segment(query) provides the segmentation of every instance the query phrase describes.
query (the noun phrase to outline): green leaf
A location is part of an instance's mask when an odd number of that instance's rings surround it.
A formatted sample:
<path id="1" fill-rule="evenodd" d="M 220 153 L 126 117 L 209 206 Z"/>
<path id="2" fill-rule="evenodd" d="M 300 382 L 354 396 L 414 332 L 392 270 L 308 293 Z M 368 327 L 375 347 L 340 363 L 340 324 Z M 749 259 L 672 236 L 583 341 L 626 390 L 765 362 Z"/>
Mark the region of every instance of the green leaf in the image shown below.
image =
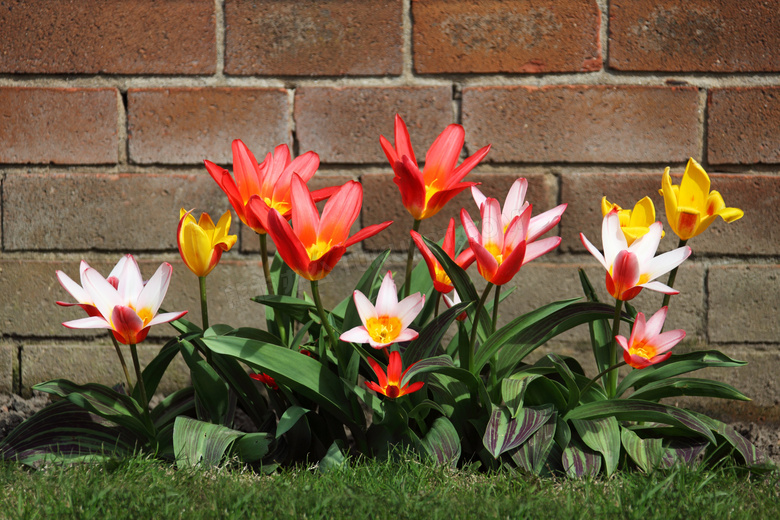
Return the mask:
<path id="1" fill-rule="evenodd" d="M 684 396 L 697 396 L 749 401 L 749 398 L 730 385 L 712 380 L 692 378 L 676 378 L 672 379 L 656 381 L 643 386 L 632 394 L 630 398 L 654 401 L 667 397 Z"/>
<path id="2" fill-rule="evenodd" d="M 284 315 L 291 317 L 297 321 L 302 322 L 308 321 L 309 312 L 316 312 L 316 307 L 313 302 L 309 302 L 295 297 L 283 295 L 262 295 L 251 298 L 255 302 L 260 303 L 280 312 Z"/>
<path id="3" fill-rule="evenodd" d="M 510 414 L 506 409 L 495 407 L 492 412 L 483 437 L 483 445 L 494 458 L 498 459 L 502 453 L 509 451 L 519 446 L 551 418 L 555 413 L 551 407 L 541 409 L 523 408 L 516 419 L 511 419 Z"/>
<path id="4" fill-rule="evenodd" d="M 455 366 L 451 358 L 447 354 L 422 360 L 409 367 L 401 382 L 401 386 L 406 385 L 415 376 L 423 373 L 434 372 L 448 375 L 462 382 L 468 387 L 472 397 L 479 402 L 486 409 L 491 409 L 492 405 L 482 380 L 467 370 Z"/>
<path id="5" fill-rule="evenodd" d="M 200 327 L 189 321 L 183 318 L 178 319 L 168 323 L 182 335 L 193 334 L 199 334 L 203 331 Z M 159 312 L 163 313 L 165 310 L 160 307 Z"/>
<path id="6" fill-rule="evenodd" d="M 646 473 L 650 473 L 660 465 L 665 453 L 663 445 L 663 440 L 659 438 L 651 438 L 643 439 L 633 431 L 623 428 L 621 434 L 622 443 L 631 459 Z"/>
<path id="7" fill-rule="evenodd" d="M 293 427 L 300 418 L 311 410 L 298 406 L 291 406 L 285 410 L 280 418 L 276 428 L 276 438 L 279 438 Z"/>
<path id="8" fill-rule="evenodd" d="M 182 468 L 201 466 L 206 467 L 215 467 L 220 464 L 233 442 L 245 434 L 220 425 L 212 424 L 182 416 L 175 419 L 173 434 L 174 451 L 177 467 Z"/>
<path id="9" fill-rule="evenodd" d="M 610 365 L 610 347 L 612 340 L 611 326 L 609 321 L 605 319 L 600 319 L 589 322 L 589 330 L 592 348 L 596 365 L 596 373 L 603 373 Z M 580 267 L 579 273 L 581 284 L 587 300 L 598 303 L 599 301 L 598 297 L 584 270 Z M 602 376 L 602 384 L 605 389 L 608 385 L 608 373 Z"/>
<path id="10" fill-rule="evenodd" d="M 355 421 L 341 382 L 337 376 L 323 366 L 319 361 L 289 349 L 266 343 L 236 337 L 220 337 L 202 340 L 214 352 L 234 357 L 272 376 L 280 383 L 314 401 L 341 420 L 353 425 Z"/>
<path id="11" fill-rule="evenodd" d="M 196 403 L 200 403 L 205 412 L 205 417 L 199 417 L 200 419 L 219 424 L 225 424 L 229 408 L 229 391 L 227 385 L 217 373 L 198 353 L 195 347 L 190 341 L 180 340 L 180 350 L 185 361 L 189 368 L 196 397 Z"/>
<path id="12" fill-rule="evenodd" d="M 516 374 L 511 377 L 501 381 L 501 393 L 503 401 L 511 413 L 511 417 L 515 418 L 522 409 L 525 392 L 530 382 L 540 376 L 532 374 Z"/>
<path id="13" fill-rule="evenodd" d="M 605 418 L 594 420 L 572 420 L 570 421 L 577 431 L 583 443 L 593 450 L 602 454 L 605 462 L 607 475 L 611 475 L 615 470 L 619 461 L 621 446 L 620 430 L 617 420 L 613 417 L 605 417 Z"/>
<path id="14" fill-rule="evenodd" d="M 670 468 L 676 464 L 681 463 L 690 466 L 694 466 L 710 444 L 708 441 L 694 441 L 673 439 L 668 445 L 664 446 L 664 451 L 661 463 L 666 468 Z"/>
<path id="15" fill-rule="evenodd" d="M 461 448 L 460 437 L 457 431 L 451 422 L 446 417 L 440 417 L 436 419 L 426 435 L 421 441 L 422 446 L 431 459 L 440 465 L 446 465 L 454 468 L 461 456 Z"/>
<path id="16" fill-rule="evenodd" d="M 511 454 L 511 457 L 517 466 L 538 475 L 542 472 L 550 456 L 555 441 L 556 423 L 556 414 L 554 411 L 553 414 L 548 422 L 540 427 L 531 437 Z"/>
<path id="17" fill-rule="evenodd" d="M 445 311 L 435 318 L 420 332 L 418 337 L 410 343 L 403 354 L 403 358 L 406 364 L 417 362 L 422 359 L 429 358 L 434 355 L 442 339 L 453 321 L 465 310 L 472 304 L 470 303 L 460 303 Z"/>
<path id="18" fill-rule="evenodd" d="M 578 479 L 586 476 L 593 477 L 597 476 L 601 468 L 601 458 L 599 454 L 587 447 L 582 445 L 573 440 L 564 450 L 562 458 L 562 463 L 567 476 L 570 478 Z"/>
<path id="19" fill-rule="evenodd" d="M 246 433 L 236 439 L 232 446 L 231 452 L 236 454 L 242 462 L 249 463 L 253 463 L 259 461 L 269 452 L 269 448 L 271 441 L 271 436 L 264 432 L 257 432 L 255 433 Z"/>
<path id="20" fill-rule="evenodd" d="M 686 373 L 704 368 L 715 367 L 735 367 L 744 366 L 746 362 L 734 360 L 716 350 L 698 351 L 685 354 L 674 354 L 664 362 L 639 370 L 634 370 L 625 377 L 618 386 L 616 395 L 620 396 L 629 388 L 633 386 L 639 388 L 652 382 L 669 379 Z"/>
<path id="21" fill-rule="evenodd" d="M 324 457 L 318 462 L 318 472 L 325 473 L 341 468 L 346 462 L 346 458 L 343 453 L 338 440 L 337 440 L 332 443 Z"/>
<path id="22" fill-rule="evenodd" d="M 732 427 L 722 422 L 702 414 L 694 412 L 690 412 L 720 436 L 724 437 L 728 443 L 732 445 L 742 457 L 747 465 L 751 467 L 757 467 L 767 464 L 768 460 L 766 454 L 758 450 L 752 443 L 739 433 Z M 718 444 L 712 440 L 713 444 Z"/>
<path id="23" fill-rule="evenodd" d="M 177 416 L 193 413 L 195 408 L 195 400 L 194 389 L 191 387 L 186 387 L 166 396 L 151 412 L 151 416 L 154 424 L 158 430 L 173 422 Z"/>
<path id="24" fill-rule="evenodd" d="M 154 395 L 161 379 L 171 362 L 179 352 L 179 348 L 177 339 L 172 339 L 165 344 L 157 355 L 147 364 L 142 373 L 145 388 L 148 395 Z M 132 392 L 132 396 L 136 401 L 140 401 L 140 386 L 136 385 Z"/>
<path id="25" fill-rule="evenodd" d="M 678 408 L 651 402 L 629 399 L 621 399 L 617 400 L 606 400 L 583 404 L 568 412 L 565 417 L 566 420 L 583 419 L 593 420 L 608 417 L 614 417 L 618 420 L 637 421 L 649 421 L 678 426 L 701 435 L 715 444 L 715 439 L 708 426 L 691 412 Z"/>
<path id="26" fill-rule="evenodd" d="M 563 380 L 568 390 L 567 409 L 572 409 L 579 403 L 580 397 L 580 391 L 575 379 L 575 376 L 571 370 L 566 364 L 564 360 L 555 354 L 549 354 L 547 357 L 552 363 L 554 367 Z"/>

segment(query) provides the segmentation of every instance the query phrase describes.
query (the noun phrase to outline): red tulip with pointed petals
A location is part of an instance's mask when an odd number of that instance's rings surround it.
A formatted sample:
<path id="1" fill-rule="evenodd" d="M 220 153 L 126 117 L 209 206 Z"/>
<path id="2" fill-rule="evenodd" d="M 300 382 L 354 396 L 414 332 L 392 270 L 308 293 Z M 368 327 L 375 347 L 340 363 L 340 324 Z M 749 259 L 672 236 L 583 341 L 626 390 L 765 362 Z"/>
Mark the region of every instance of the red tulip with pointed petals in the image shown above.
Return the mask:
<path id="1" fill-rule="evenodd" d="M 389 360 L 386 374 L 380 365 L 371 358 L 367 358 L 369 363 L 377 376 L 378 382 L 366 381 L 366 386 L 370 389 L 382 394 L 390 398 L 396 398 L 416 391 L 422 388 L 424 383 L 420 381 L 402 386 L 401 383 L 404 377 L 414 364 L 402 372 L 402 362 L 400 354 L 396 351 L 392 351 L 389 356 Z"/>
<path id="2" fill-rule="evenodd" d="M 426 263 L 436 291 L 445 294 L 453 290 L 453 284 L 441 265 L 425 243 L 421 235 L 417 232 L 412 230 L 410 233 L 414 242 L 422 254 Z M 451 218 L 442 244 L 442 248 L 461 268 L 466 269 L 472 264 L 475 259 L 474 252 L 468 247 L 455 258 L 455 220 Z"/>

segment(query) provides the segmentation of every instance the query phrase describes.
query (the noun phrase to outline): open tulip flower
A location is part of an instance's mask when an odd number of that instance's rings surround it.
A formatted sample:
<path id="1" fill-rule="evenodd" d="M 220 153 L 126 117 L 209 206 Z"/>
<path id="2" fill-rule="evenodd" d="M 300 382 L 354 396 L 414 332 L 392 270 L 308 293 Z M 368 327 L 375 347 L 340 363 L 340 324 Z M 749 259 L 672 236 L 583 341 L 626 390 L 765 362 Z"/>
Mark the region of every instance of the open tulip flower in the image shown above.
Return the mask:
<path id="1" fill-rule="evenodd" d="M 351 329 L 343 333 L 340 338 L 343 341 L 357 343 L 368 343 L 375 348 L 383 348 L 396 342 L 410 341 L 418 337 L 418 333 L 408 327 L 415 318 L 423 309 L 425 296 L 418 293 L 412 294 L 399 302 L 397 296 L 397 289 L 389 270 L 383 280 L 377 295 L 377 302 L 375 307 L 364 294 L 356 290 L 353 294 L 355 305 L 363 325 Z"/>
<path id="2" fill-rule="evenodd" d="M 117 287 L 104 278 L 93 268 L 87 267 L 83 274 L 83 290 L 96 309 L 97 315 L 62 323 L 66 327 L 76 329 L 110 329 L 119 343 L 135 345 L 145 339 L 151 326 L 172 321 L 182 317 L 187 311 L 165 313 L 156 315 L 167 291 L 173 269 L 167 262 L 160 265 L 156 272 L 145 285 L 138 264 L 132 256 L 128 255 L 118 279 Z"/>
<path id="3" fill-rule="evenodd" d="M 661 333 L 667 313 L 667 307 L 661 307 L 646 323 L 644 313 L 638 312 L 629 339 L 619 335 L 615 338 L 624 351 L 624 359 L 626 363 L 638 370 L 661 362 L 671 356 L 671 349 L 685 337 L 685 331 L 679 329 Z"/>
<path id="4" fill-rule="evenodd" d="M 242 222 L 259 234 L 266 233 L 268 225 L 268 212 L 274 209 L 288 219 L 292 208 L 291 196 L 292 174 L 297 173 L 305 183 L 313 176 L 319 165 L 319 158 L 317 154 L 310 151 L 292 160 L 287 145 L 278 145 L 272 155 L 270 152 L 259 166 L 254 155 L 240 139 L 232 142 L 234 179 L 227 170 L 206 159 L 205 165 L 209 173 L 227 196 L 230 203 Z M 315 201 L 324 200 L 333 190 L 325 189 L 312 192 Z"/>
<path id="5" fill-rule="evenodd" d="M 365 227 L 349 238 L 350 228 L 360 214 L 363 193 L 361 184 L 355 181 L 350 181 L 338 188 L 326 203 L 321 218 L 315 205 L 315 201 L 302 178 L 293 173 L 291 193 L 292 201 L 292 228 L 276 208 L 270 211 L 268 221 L 269 225 L 268 230 L 281 257 L 290 268 L 305 279 L 312 281 L 320 280 L 329 274 L 343 255 L 348 247 L 378 233 L 390 225 L 392 221 Z"/>
<path id="6" fill-rule="evenodd" d="M 483 147 L 457 167 L 456 165 L 465 140 L 465 131 L 461 125 L 453 124 L 448 126 L 437 138 L 427 152 L 423 172 L 419 169 L 411 144 L 407 128 L 400 116 L 396 115 L 394 127 L 395 141 L 394 147 L 384 136 L 380 136 L 380 144 L 395 174 L 394 181 L 400 189 L 403 205 L 416 221 L 431 217 L 440 211 L 446 203 L 462 191 L 476 183 L 460 182 L 488 153 L 490 145 Z"/>
<path id="7" fill-rule="evenodd" d="M 648 233 L 638 238 L 629 246 L 620 225 L 618 210 L 613 208 L 603 219 L 602 228 L 603 256 L 581 232 L 580 237 L 583 244 L 607 271 L 606 276 L 607 291 L 618 300 L 625 301 L 633 299 L 645 288 L 670 295 L 678 294 L 680 292 L 659 282 L 653 280 L 679 266 L 691 253 L 690 247 L 684 246 L 655 257 L 662 233 L 662 225 L 659 221 L 650 225 Z"/>
<path id="8" fill-rule="evenodd" d="M 215 226 L 208 213 L 202 213 L 197 223 L 191 213 L 181 208 L 180 213 L 180 220 L 177 233 L 177 241 L 180 254 L 185 264 L 196 276 L 201 277 L 207 276 L 218 263 L 223 252 L 230 250 L 237 240 L 237 235 L 228 235 L 231 222 L 231 215 L 230 211 L 225 212 Z"/>
<path id="9" fill-rule="evenodd" d="M 707 174 L 698 162 L 691 158 L 687 164 L 680 185 L 672 185 L 668 166 L 663 174 L 661 194 L 664 198 L 665 208 L 668 221 L 673 231 L 681 240 L 686 241 L 702 232 L 719 216 L 728 223 L 735 221 L 743 216 L 744 212 L 737 208 L 728 208 L 719 192 L 710 190 L 710 180 Z"/>
<path id="10" fill-rule="evenodd" d="M 79 306 L 90 316 L 100 316 L 100 313 L 95 306 L 90 294 L 83 288 L 85 285 L 85 273 L 90 267 L 86 261 L 82 260 L 80 263 L 80 277 L 81 285 L 77 284 L 70 277 L 60 270 L 56 270 L 56 276 L 61 284 L 78 302 L 72 303 L 57 301 L 56 303 L 61 306 Z M 119 260 L 106 279 L 115 289 L 119 283 L 119 277 L 123 271 L 125 264 L 131 256 L 126 254 Z"/>
<path id="11" fill-rule="evenodd" d="M 560 218 L 545 219 L 545 223 L 532 230 L 530 226 L 532 206 L 527 204 L 520 214 L 514 216 L 508 224 L 504 225 L 499 202 L 493 198 L 485 198 L 480 207 L 482 229 L 480 233 L 467 211 L 461 209 L 461 220 L 471 247 L 475 255 L 479 273 L 490 283 L 500 286 L 510 281 L 523 265 L 557 247 L 561 242 L 561 237 L 550 237 L 540 240 L 535 240 L 538 236 L 552 228 Z"/>
<path id="12" fill-rule="evenodd" d="M 633 209 L 623 209 L 619 205 L 608 202 L 606 195 L 601 202 L 602 215 L 605 216 L 614 209 L 617 209 L 620 222 L 621 229 L 625 236 L 629 246 L 639 237 L 645 234 L 649 231 L 649 226 L 656 221 L 655 210 L 652 200 L 648 197 L 645 197 L 636 203 Z"/>
<path id="13" fill-rule="evenodd" d="M 389 356 L 389 360 L 387 368 L 387 375 L 377 362 L 370 358 L 367 359 L 377 377 L 378 383 L 367 381 L 365 383 L 368 388 L 384 395 L 390 398 L 396 398 L 416 391 L 422 388 L 424 383 L 420 381 L 402 386 L 401 383 L 405 375 L 414 364 L 409 367 L 402 374 L 402 362 L 400 354 L 396 351 L 392 351 Z"/>
<path id="14" fill-rule="evenodd" d="M 443 294 L 447 293 L 453 290 L 453 284 L 441 265 L 432 253 L 425 243 L 421 235 L 413 230 L 410 232 L 415 244 L 420 251 L 427 265 L 435 290 Z M 442 248 L 461 268 L 466 269 L 472 264 L 475 258 L 471 248 L 467 248 L 455 258 L 455 220 L 451 218 L 442 244 Z"/>

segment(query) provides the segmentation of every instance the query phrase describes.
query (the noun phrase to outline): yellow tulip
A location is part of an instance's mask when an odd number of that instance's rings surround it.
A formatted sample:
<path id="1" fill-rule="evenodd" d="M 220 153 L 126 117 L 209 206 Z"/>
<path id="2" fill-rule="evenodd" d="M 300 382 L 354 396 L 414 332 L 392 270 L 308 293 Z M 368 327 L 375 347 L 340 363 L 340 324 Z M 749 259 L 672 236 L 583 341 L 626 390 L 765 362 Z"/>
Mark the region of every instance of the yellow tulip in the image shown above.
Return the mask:
<path id="1" fill-rule="evenodd" d="M 670 226 L 680 239 L 686 241 L 702 232 L 719 216 L 728 223 L 735 221 L 743 216 L 744 212 L 737 208 L 727 208 L 721 195 L 716 191 L 710 191 L 710 180 L 707 174 L 695 160 L 691 158 L 686 166 L 680 185 L 672 185 L 671 177 L 669 173 L 670 169 L 667 167 L 663 175 L 662 188 L 659 192 L 664 198 L 666 213 Z"/>
<path id="2" fill-rule="evenodd" d="M 656 221 L 655 213 L 655 209 L 652 201 L 649 197 L 645 197 L 636 203 L 633 209 L 623 209 L 619 205 L 608 202 L 605 196 L 601 202 L 602 216 L 607 216 L 613 208 L 617 208 L 621 229 L 626 239 L 629 246 L 638 238 L 646 234 L 649 230 L 649 226 Z M 663 231 L 661 235 L 663 238 Z"/>
<path id="3" fill-rule="evenodd" d="M 209 274 L 219 261 L 223 252 L 229 250 L 237 242 L 237 235 L 228 235 L 231 222 L 231 211 L 226 211 L 219 220 L 216 227 L 208 214 L 204 212 L 197 223 L 191 213 L 182 208 L 180 212 L 180 219 L 177 238 L 179 250 L 182 258 L 189 269 L 199 277 L 204 277 Z"/>

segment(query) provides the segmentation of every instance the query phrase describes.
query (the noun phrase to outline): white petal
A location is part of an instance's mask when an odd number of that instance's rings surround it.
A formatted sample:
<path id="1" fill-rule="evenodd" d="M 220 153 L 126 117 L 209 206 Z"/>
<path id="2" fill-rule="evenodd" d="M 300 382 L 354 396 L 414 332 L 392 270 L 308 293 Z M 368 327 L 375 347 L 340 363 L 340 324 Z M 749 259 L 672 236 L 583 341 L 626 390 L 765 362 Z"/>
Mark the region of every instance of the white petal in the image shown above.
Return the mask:
<path id="1" fill-rule="evenodd" d="M 395 340 L 395 342 L 402 342 L 411 341 L 415 339 L 419 336 L 418 332 L 412 329 L 404 329 L 398 336 Z"/>
<path id="2" fill-rule="evenodd" d="M 679 294 L 679 291 L 659 282 L 649 282 L 644 284 L 639 284 L 641 287 L 658 292 L 666 294 L 674 295 Z"/>
<path id="3" fill-rule="evenodd" d="M 112 328 L 108 321 L 101 317 L 87 317 L 66 322 L 64 322 L 63 326 L 73 329 L 92 329 L 96 328 L 103 329 L 110 329 Z"/>
<path id="4" fill-rule="evenodd" d="M 648 321 L 647 319 L 645 337 L 650 338 L 656 336 L 661 333 L 667 314 L 668 307 L 661 307 Z"/>
<path id="5" fill-rule="evenodd" d="M 397 290 L 396 285 L 392 277 L 392 274 L 389 270 L 383 279 L 377 295 L 376 308 L 376 312 L 378 316 L 386 316 L 395 315 L 398 303 Z"/>
<path id="6" fill-rule="evenodd" d="M 604 251 L 604 258 L 607 265 L 611 266 L 614 262 L 615 258 L 619 251 L 627 249 L 627 241 L 620 227 L 619 217 L 617 212 L 611 212 L 603 218 L 602 229 L 602 240 Z"/>
<path id="7" fill-rule="evenodd" d="M 480 244 L 481 244 L 481 236 L 473 221 L 468 213 L 465 209 L 461 209 L 461 222 L 467 237 L 470 243 L 474 242 Z"/>
<path id="8" fill-rule="evenodd" d="M 59 270 L 55 272 L 58 279 L 61 284 L 76 300 L 79 304 L 93 304 L 87 292 L 63 272 Z"/>
<path id="9" fill-rule="evenodd" d="M 481 212 L 481 208 L 486 199 L 486 197 L 476 186 L 472 186 L 471 189 L 472 196 L 477 206 Z"/>
<path id="10" fill-rule="evenodd" d="M 685 246 L 668 252 L 651 259 L 647 264 L 641 265 L 642 273 L 648 275 L 648 280 L 652 280 L 670 271 L 681 264 L 691 253 L 690 247 Z"/>
<path id="11" fill-rule="evenodd" d="M 657 354 L 663 354 L 672 348 L 686 336 L 685 330 L 677 329 L 676 330 L 668 331 L 657 336 L 653 342 L 653 346 L 655 346 L 657 350 Z"/>
<path id="12" fill-rule="evenodd" d="M 523 262 L 525 264 L 555 249 L 561 243 L 561 237 L 556 236 L 543 239 L 526 245 L 526 250 Z"/>
<path id="13" fill-rule="evenodd" d="M 353 296 L 357 311 L 362 323 L 365 325 L 369 318 L 376 318 L 378 315 L 374 306 L 362 292 L 355 290 Z"/>
<path id="14" fill-rule="evenodd" d="M 500 208 L 498 201 L 493 198 L 487 198 L 482 208 L 481 214 L 482 244 L 487 248 L 489 244 L 494 244 L 498 251 L 503 251 L 504 247 L 504 230 Z"/>
<path id="15" fill-rule="evenodd" d="M 531 218 L 528 229 L 527 238 L 527 242 L 532 242 L 545 233 L 554 227 L 559 223 L 563 212 L 567 209 L 567 204 L 562 204 L 541 214 Z"/>
<path id="16" fill-rule="evenodd" d="M 656 222 L 649 226 L 649 231 L 634 241 L 628 250 L 636 254 L 641 269 L 643 270 L 654 257 L 661 239 L 662 231 L 662 226 L 661 222 Z"/>
<path id="17" fill-rule="evenodd" d="M 168 262 L 163 262 L 152 277 L 143 288 L 137 298 L 135 305 L 136 310 L 140 310 L 146 308 L 150 309 L 153 315 L 156 314 L 167 292 L 172 273 L 172 267 Z"/>
<path id="18" fill-rule="evenodd" d="M 143 279 L 138 265 L 135 259 L 131 255 L 127 255 L 119 276 L 119 283 L 117 289 L 121 298 L 122 305 L 131 305 L 135 307 L 138 298 L 144 287 Z"/>
<path id="19" fill-rule="evenodd" d="M 526 194 L 528 183 L 525 178 L 519 178 L 512 185 L 508 193 L 502 210 L 503 223 L 505 227 L 511 222 L 514 217 L 519 215 L 525 210 L 528 205 L 528 203 L 524 201 Z"/>
<path id="20" fill-rule="evenodd" d="M 580 233 L 580 237 L 581 241 L 586 248 L 601 264 L 608 272 L 610 268 L 600 251 L 584 236 L 584 234 Z"/>
<path id="21" fill-rule="evenodd" d="M 93 268 L 88 268 L 85 272 L 85 283 L 84 288 L 97 309 L 106 320 L 110 317 L 113 309 L 116 305 L 122 305 L 122 302 L 116 289 L 108 282 Z"/>
<path id="22" fill-rule="evenodd" d="M 361 344 L 365 343 L 369 343 L 371 339 L 366 328 L 363 326 L 359 326 L 351 329 L 341 334 L 340 339 L 341 341 Z"/>
<path id="23" fill-rule="evenodd" d="M 185 315 L 189 311 L 179 311 L 175 312 L 171 312 L 159 314 L 154 317 L 147 325 L 147 327 L 159 324 L 166 323 L 173 321 L 180 318 Z"/>
<path id="24" fill-rule="evenodd" d="M 128 261 L 128 257 L 132 258 L 131 255 L 123 255 L 119 260 L 112 270 L 107 278 L 116 277 L 118 280 L 121 275 L 124 269 L 125 263 Z"/>
<path id="25" fill-rule="evenodd" d="M 394 310 L 395 316 L 399 318 L 402 324 L 403 329 L 407 328 L 410 324 L 422 310 L 425 302 L 425 296 L 419 293 L 415 293 L 407 297 L 397 304 Z"/>

